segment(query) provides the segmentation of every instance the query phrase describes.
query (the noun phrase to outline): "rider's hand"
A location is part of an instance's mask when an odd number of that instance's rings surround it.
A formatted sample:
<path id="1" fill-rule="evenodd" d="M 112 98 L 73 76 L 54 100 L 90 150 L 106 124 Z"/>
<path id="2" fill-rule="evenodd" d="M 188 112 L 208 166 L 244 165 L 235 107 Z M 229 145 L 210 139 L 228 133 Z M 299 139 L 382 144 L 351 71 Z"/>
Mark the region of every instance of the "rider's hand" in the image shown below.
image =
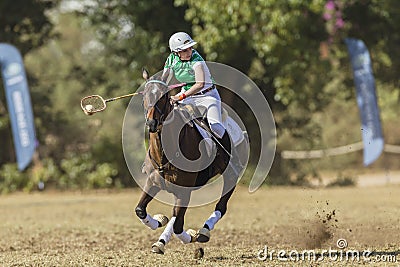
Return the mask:
<path id="1" fill-rule="evenodd" d="M 170 99 L 171 104 L 174 104 L 180 100 L 180 99 L 179 95 L 173 95 L 175 96 L 171 96 Z"/>

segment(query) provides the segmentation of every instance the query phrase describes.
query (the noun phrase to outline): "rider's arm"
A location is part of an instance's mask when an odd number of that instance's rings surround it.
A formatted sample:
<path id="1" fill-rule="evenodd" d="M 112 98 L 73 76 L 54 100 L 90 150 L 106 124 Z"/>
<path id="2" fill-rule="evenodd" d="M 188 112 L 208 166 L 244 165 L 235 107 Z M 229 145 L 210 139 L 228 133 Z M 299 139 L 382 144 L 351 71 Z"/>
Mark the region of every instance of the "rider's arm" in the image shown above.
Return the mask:
<path id="1" fill-rule="evenodd" d="M 194 67 L 195 75 L 195 79 L 196 83 L 189 89 L 185 92 L 186 97 L 192 96 L 193 95 L 199 92 L 204 88 L 205 82 L 205 75 L 204 71 L 203 66 L 202 64 L 196 64 L 195 69 Z"/>
<path id="2" fill-rule="evenodd" d="M 194 68 L 195 72 L 195 84 L 189 89 L 186 92 L 182 93 L 182 92 L 174 96 L 171 96 L 172 101 L 178 101 L 195 94 L 201 91 L 203 88 L 205 84 L 205 75 L 204 71 L 203 66 L 202 64 L 196 64 Z"/>

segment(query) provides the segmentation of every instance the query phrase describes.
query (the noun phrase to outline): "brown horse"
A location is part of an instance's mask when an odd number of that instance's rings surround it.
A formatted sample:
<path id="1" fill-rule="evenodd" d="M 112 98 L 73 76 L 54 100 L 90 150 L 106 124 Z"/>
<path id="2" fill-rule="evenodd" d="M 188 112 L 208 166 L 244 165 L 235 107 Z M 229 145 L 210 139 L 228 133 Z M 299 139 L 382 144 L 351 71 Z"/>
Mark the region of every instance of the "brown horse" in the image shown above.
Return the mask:
<path id="1" fill-rule="evenodd" d="M 169 89 L 165 81 L 168 73 L 164 74 L 160 79 L 149 78 L 148 72 L 143 69 L 143 76 L 146 81 L 143 93 L 143 103 L 145 111 L 146 122 L 149 132 L 149 147 L 144 166 L 148 177 L 141 197 L 135 210 L 136 214 L 143 223 L 153 230 L 167 225 L 157 242 L 153 244 L 152 249 L 154 253 L 163 254 L 173 232 L 183 243 L 198 242 L 208 242 L 210 237 L 210 231 L 226 212 L 228 201 L 234 191 L 239 175 L 243 168 L 239 170 L 230 162 L 234 162 L 235 154 L 228 137 L 228 142 L 224 140 L 217 140 L 217 150 L 214 158 L 210 164 L 204 168 L 200 166 L 203 162 L 198 160 L 204 155 L 201 146 L 202 136 L 193 124 L 199 121 L 195 118 L 188 117 L 182 110 L 171 104 L 170 99 Z M 223 174 L 223 189 L 214 211 L 199 231 L 190 230 L 184 232 L 184 217 L 190 200 L 191 192 L 206 184 L 210 179 L 219 174 Z M 175 203 L 170 221 L 166 216 L 159 214 L 152 216 L 146 212 L 147 205 L 160 190 L 166 190 L 174 195 Z M 167 157 L 168 153 L 195 163 L 194 168 L 189 170 L 176 165 L 176 158 Z M 176 127 L 181 127 L 180 131 L 176 135 Z M 174 151 L 167 151 L 164 144 L 168 144 L 168 149 Z"/>

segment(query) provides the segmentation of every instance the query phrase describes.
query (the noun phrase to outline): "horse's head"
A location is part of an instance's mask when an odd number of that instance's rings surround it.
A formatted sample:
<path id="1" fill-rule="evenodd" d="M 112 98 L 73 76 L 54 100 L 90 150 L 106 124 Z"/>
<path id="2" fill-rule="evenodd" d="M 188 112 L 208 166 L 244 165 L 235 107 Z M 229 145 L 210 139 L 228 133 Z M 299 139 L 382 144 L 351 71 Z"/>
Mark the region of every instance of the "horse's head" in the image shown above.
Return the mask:
<path id="1" fill-rule="evenodd" d="M 152 77 L 149 78 L 148 70 L 143 69 L 143 77 L 146 81 L 145 87 L 143 93 L 143 104 L 145 112 L 146 124 L 149 128 L 149 132 L 154 133 L 158 131 L 162 125 L 164 121 L 170 110 L 171 106 L 169 99 L 169 89 L 166 80 L 169 74 L 169 70 L 159 79 Z"/>

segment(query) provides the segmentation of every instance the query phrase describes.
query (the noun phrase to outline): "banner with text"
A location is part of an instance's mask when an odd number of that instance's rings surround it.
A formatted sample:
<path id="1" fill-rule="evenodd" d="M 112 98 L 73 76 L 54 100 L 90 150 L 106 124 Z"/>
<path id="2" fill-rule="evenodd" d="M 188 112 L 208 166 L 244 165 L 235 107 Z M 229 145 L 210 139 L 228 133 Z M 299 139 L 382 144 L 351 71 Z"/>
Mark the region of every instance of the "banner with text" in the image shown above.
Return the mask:
<path id="1" fill-rule="evenodd" d="M 19 170 L 23 170 L 28 166 L 32 159 L 36 146 L 36 141 L 33 116 L 29 91 L 22 58 L 18 50 L 12 45 L 1 43 L 0 46 L 0 62 L 3 81 L 11 124 L 15 150 L 16 152 L 18 167 Z"/>
<path id="2" fill-rule="evenodd" d="M 374 162 L 379 157 L 383 150 L 384 144 L 380 120 L 379 109 L 377 103 L 375 88 L 375 81 L 372 71 L 370 55 L 366 46 L 361 40 L 349 38 L 346 38 L 345 42 L 349 52 L 354 75 L 354 80 L 357 96 L 357 102 L 360 112 L 362 127 L 361 129 L 364 148 L 364 165 L 366 166 Z"/>

